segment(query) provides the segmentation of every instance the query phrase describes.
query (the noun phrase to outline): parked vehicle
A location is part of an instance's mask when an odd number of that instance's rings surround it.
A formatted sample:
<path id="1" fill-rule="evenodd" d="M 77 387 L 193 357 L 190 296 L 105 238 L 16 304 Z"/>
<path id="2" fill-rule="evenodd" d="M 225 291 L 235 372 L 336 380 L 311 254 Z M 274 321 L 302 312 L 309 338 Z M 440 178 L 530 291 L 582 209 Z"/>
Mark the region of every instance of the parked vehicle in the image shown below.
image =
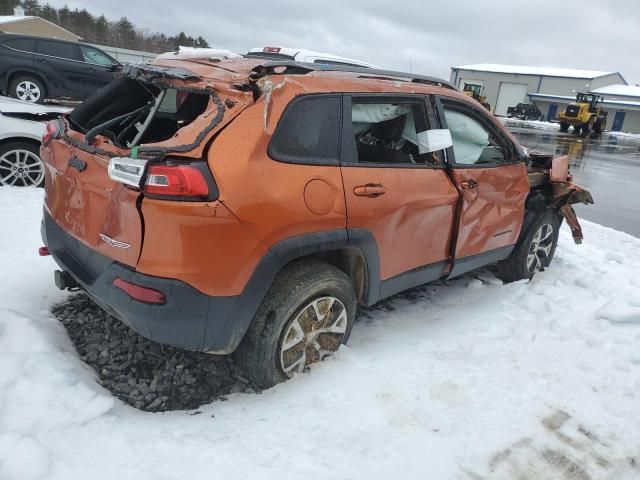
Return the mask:
<path id="1" fill-rule="evenodd" d="M 56 106 L 47 106 L 30 104 L 6 97 L 0 97 L 0 186 L 44 186 L 44 166 L 39 156 L 39 151 L 42 137 L 46 130 L 46 121 L 58 118 L 70 109 L 64 107 Z"/>
<path id="2" fill-rule="evenodd" d="M 437 279 L 455 277 L 476 268 L 497 262 L 498 275 L 506 281 L 528 278 L 551 264 L 562 219 L 566 218 L 578 243 L 582 237 L 571 203 L 592 201 L 590 194 L 569 182 L 568 158 L 530 157 L 492 114 L 443 80 L 374 69 L 244 59 L 199 61 L 162 61 L 124 71 L 124 75 L 60 120 L 49 123 L 41 154 L 46 163 L 46 196 L 42 232 L 46 249 L 62 268 L 55 273 L 58 289 L 82 287 L 103 308 L 143 335 L 160 343 L 218 354 L 234 354 L 252 380 L 265 387 L 283 381 L 334 352 L 348 340 L 359 305 L 369 305 L 398 292 Z"/>
<path id="3" fill-rule="evenodd" d="M 0 33 L 0 91 L 15 98 L 32 103 L 43 103 L 46 98 L 60 98 L 85 99 L 99 88 L 113 80 L 116 73 L 122 69 L 121 64 L 100 49 L 83 43 L 14 34 Z"/>
<path id="4" fill-rule="evenodd" d="M 483 91 L 484 89 L 482 85 L 478 84 L 473 84 L 465 83 L 463 89 L 463 93 L 468 96 L 479 102 L 485 108 L 490 111 L 491 107 L 487 101 Z"/>
<path id="5" fill-rule="evenodd" d="M 367 68 L 377 68 L 375 65 L 365 62 L 335 55 L 326 53 L 322 53 L 310 50 L 304 49 L 277 47 L 259 47 L 250 49 L 246 56 L 249 58 L 257 58 L 273 60 L 289 60 L 298 62 L 331 65 L 353 66 Z"/>
<path id="6" fill-rule="evenodd" d="M 515 118 L 523 120 L 541 120 L 543 116 L 537 105 L 530 103 L 519 103 L 514 107 L 508 107 L 507 112 L 507 118 Z"/>
<path id="7" fill-rule="evenodd" d="M 596 133 L 601 133 L 605 130 L 608 113 L 602 107 L 603 100 L 601 96 L 596 94 L 590 94 L 578 93 L 576 96 L 576 101 L 569 104 L 564 111 L 559 114 L 558 119 L 560 126 L 560 131 L 566 132 L 572 125 L 575 133 L 581 133 L 586 136 L 592 130 Z"/>

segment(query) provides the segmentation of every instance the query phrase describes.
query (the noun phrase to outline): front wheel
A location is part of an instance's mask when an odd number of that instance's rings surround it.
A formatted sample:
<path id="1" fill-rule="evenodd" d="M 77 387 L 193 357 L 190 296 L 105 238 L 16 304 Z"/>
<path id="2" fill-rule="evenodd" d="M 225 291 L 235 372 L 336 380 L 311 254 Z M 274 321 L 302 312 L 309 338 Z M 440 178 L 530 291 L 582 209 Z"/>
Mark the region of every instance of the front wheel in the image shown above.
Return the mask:
<path id="1" fill-rule="evenodd" d="M 496 275 L 505 282 L 511 282 L 523 279 L 531 279 L 537 271 L 542 271 L 549 266 L 555 253 L 562 217 L 551 210 L 547 210 L 538 216 L 529 227 L 525 235 L 519 240 L 511 254 L 507 259 L 498 263 Z"/>
<path id="2" fill-rule="evenodd" d="M 266 389 L 304 371 L 312 364 L 320 361 L 337 351 L 348 339 L 356 314 L 356 299 L 352 283 L 346 274 L 332 265 L 315 260 L 308 260 L 293 263 L 278 274 L 261 305 L 250 327 L 235 354 L 236 359 L 247 376 L 255 383 Z"/>

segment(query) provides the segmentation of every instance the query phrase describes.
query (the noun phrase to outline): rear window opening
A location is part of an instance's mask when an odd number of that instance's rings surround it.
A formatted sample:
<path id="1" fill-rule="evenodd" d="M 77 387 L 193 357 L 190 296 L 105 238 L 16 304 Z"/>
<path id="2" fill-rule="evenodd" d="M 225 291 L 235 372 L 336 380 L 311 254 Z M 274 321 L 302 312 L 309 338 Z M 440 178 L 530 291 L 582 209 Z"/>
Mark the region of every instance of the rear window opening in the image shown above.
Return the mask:
<path id="1" fill-rule="evenodd" d="M 108 138 L 118 147 L 129 148 L 138 145 L 163 141 L 172 137 L 182 128 L 188 125 L 206 110 L 211 97 L 206 93 L 190 92 L 173 88 L 161 88 L 126 77 L 121 77 L 105 87 L 76 108 L 69 116 L 71 127 L 75 130 L 86 134 L 86 139 L 89 144 L 95 136 L 102 135 Z"/>

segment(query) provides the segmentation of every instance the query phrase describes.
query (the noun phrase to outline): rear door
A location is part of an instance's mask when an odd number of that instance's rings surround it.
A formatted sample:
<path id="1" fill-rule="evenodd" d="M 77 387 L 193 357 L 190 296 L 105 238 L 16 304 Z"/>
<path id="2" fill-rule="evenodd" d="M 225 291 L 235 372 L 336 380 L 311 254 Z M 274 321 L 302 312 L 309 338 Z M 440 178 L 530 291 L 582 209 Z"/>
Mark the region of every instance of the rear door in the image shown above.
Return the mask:
<path id="1" fill-rule="evenodd" d="M 507 257 L 517 240 L 524 217 L 524 205 L 530 189 L 525 165 L 512 142 L 494 122 L 487 112 L 467 102 L 447 97 L 439 97 L 438 109 L 443 128 L 449 128 L 454 146 L 447 150 L 447 157 L 452 178 L 461 195 L 458 214 L 454 252 L 455 261 L 451 274 L 452 276 Z"/>
<path id="2" fill-rule="evenodd" d="M 35 48 L 35 40 L 31 38 L 7 38 L 2 41 L 2 45 L 7 48 L 2 48 L 2 66 L 4 71 L 0 75 L 6 72 L 20 71 L 22 69 L 28 72 L 32 71 L 34 63 L 33 52 Z M 7 89 L 10 86 L 6 85 Z M 5 81 L 8 79 L 5 77 Z"/>
<path id="3" fill-rule="evenodd" d="M 34 65 L 39 71 L 43 72 L 48 81 L 48 85 L 54 85 L 55 91 L 48 93 L 61 96 L 82 96 L 85 90 L 82 79 L 82 70 L 83 66 L 78 45 L 68 42 L 49 40 L 37 40 Z"/>
<path id="4" fill-rule="evenodd" d="M 449 179 L 443 161 L 443 152 L 428 152 L 418 146 L 417 133 L 430 129 L 429 107 L 424 96 L 345 95 L 343 145 L 341 151 L 342 172 L 347 210 L 347 228 L 352 229 L 365 229 L 375 237 L 380 259 L 381 293 L 383 297 L 442 276 L 447 270 L 452 229 L 458 192 Z"/>

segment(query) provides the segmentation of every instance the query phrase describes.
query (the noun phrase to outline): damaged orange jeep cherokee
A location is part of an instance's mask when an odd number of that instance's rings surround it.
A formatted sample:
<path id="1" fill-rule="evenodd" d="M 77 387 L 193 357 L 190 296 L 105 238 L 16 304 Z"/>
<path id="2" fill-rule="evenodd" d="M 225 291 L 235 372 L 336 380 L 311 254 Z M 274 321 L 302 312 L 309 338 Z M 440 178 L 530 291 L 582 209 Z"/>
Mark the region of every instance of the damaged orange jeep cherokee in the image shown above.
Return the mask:
<path id="1" fill-rule="evenodd" d="M 41 152 L 46 165 L 46 194 L 42 232 L 45 248 L 62 268 L 54 273 L 59 289 L 83 288 L 98 304 L 142 335 L 157 342 L 213 354 L 234 354 L 252 380 L 265 388 L 282 381 L 337 350 L 349 337 L 358 304 L 367 306 L 403 290 L 438 279 L 448 279 L 485 265 L 497 263 L 498 276 L 506 281 L 528 278 L 551 263 L 563 217 L 567 220 L 578 243 L 582 235 L 571 205 L 577 202 L 592 203 L 591 194 L 570 183 L 566 157 L 529 156 L 498 121 L 480 105 L 442 80 L 397 72 L 255 59 L 212 60 L 202 59 L 162 60 L 150 65 L 127 68 L 121 76 L 64 117 L 49 124 Z"/>

